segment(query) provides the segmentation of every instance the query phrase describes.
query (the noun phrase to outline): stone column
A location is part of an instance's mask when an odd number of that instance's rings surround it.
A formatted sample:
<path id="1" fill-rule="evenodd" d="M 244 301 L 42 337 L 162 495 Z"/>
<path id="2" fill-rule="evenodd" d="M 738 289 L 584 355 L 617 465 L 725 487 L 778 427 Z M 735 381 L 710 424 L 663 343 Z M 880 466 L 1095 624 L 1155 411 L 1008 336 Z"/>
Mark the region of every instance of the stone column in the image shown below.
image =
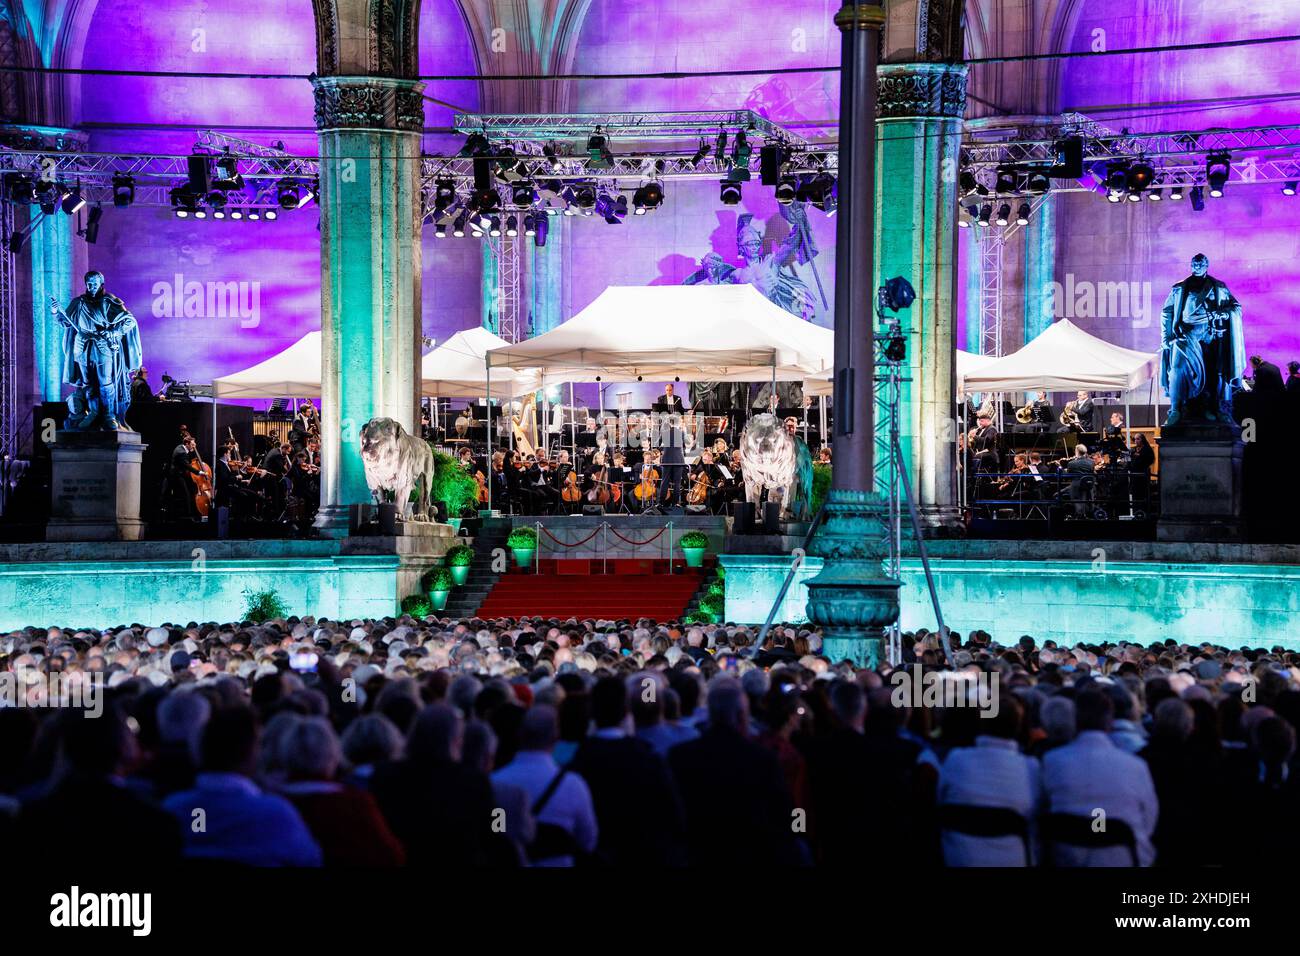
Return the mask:
<path id="1" fill-rule="evenodd" d="M 320 218 L 322 285 L 322 460 L 321 505 L 316 523 L 327 535 L 346 533 L 348 505 L 371 501 L 359 454 L 358 431 L 371 417 L 392 417 L 410 434 L 419 435 L 418 399 L 421 328 L 420 164 L 423 111 L 420 82 L 383 77 L 321 76 L 313 79 L 320 154 Z"/>
<path id="2" fill-rule="evenodd" d="M 49 299 L 53 297 L 65 308 L 73 295 L 73 255 L 74 218 L 57 211 L 52 216 L 43 216 L 33 205 L 31 215 L 40 219 L 28 239 L 31 256 L 31 311 L 33 326 L 33 350 L 37 393 L 42 401 L 59 402 L 62 396 L 62 329 L 57 319 L 51 314 Z"/>
<path id="3" fill-rule="evenodd" d="M 957 178 L 965 99 L 966 67 L 940 63 L 904 63 L 879 66 L 878 131 L 876 192 L 877 284 L 900 274 L 911 282 L 918 296 L 912 308 L 899 316 L 904 327 L 914 330 L 909 338 L 900 412 L 900 440 L 913 477 L 913 489 L 923 521 L 933 527 L 959 528 L 951 426 L 955 393 Z"/>
<path id="4" fill-rule="evenodd" d="M 823 652 L 834 661 L 847 658 L 861 665 L 873 665 L 883 656 L 882 628 L 898 618 L 900 581 L 887 578 L 881 565 L 887 553 L 885 503 L 873 490 L 873 427 L 874 230 L 876 142 L 876 68 L 884 10 L 879 3 L 848 0 L 834 18 L 842 34 L 841 95 L 835 299 L 835 414 L 833 444 L 835 452 L 832 487 L 827 497 L 825 521 L 812 542 L 810 553 L 825 559 L 821 573 L 807 582 L 809 619 L 823 629 Z"/>
<path id="5" fill-rule="evenodd" d="M 1023 227 L 1023 239 L 1025 248 L 1023 313 L 1024 317 L 1024 343 L 1027 344 L 1048 328 L 1054 320 L 1053 301 L 1051 290 L 1055 275 L 1056 229 L 1056 199 L 1049 193 L 1031 216 L 1028 226 Z"/>

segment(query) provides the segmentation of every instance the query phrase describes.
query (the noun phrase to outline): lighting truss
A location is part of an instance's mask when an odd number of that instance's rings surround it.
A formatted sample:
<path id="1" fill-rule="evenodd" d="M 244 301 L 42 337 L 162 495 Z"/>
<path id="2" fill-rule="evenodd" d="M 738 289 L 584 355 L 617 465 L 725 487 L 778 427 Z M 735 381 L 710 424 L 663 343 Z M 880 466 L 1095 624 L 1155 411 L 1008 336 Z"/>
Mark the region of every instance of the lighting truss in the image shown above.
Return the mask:
<path id="1" fill-rule="evenodd" d="M 1206 184 L 1205 163 L 1211 153 L 1226 152 L 1232 157 L 1229 185 L 1274 184 L 1296 179 L 1300 172 L 1300 124 L 1145 133 L 1118 132 L 1079 113 L 1066 113 L 1056 123 L 969 131 L 962 146 L 962 170 L 971 172 L 992 191 L 998 166 L 1051 165 L 1055 159 L 1054 144 L 1064 137 L 1077 136 L 1083 138 L 1084 170 L 1111 162 L 1144 159 L 1156 168 L 1155 186 L 1178 184 L 1186 186 Z M 1092 192 L 1089 186 L 1073 181 L 1051 180 L 1051 192 Z"/>
<path id="2" fill-rule="evenodd" d="M 750 139 L 784 143 L 794 146 L 807 147 L 811 145 L 801 136 L 749 110 L 688 111 L 558 114 L 456 114 L 453 129 L 464 134 L 482 133 L 490 140 L 507 140 L 518 149 L 521 144 L 527 152 L 541 152 L 542 143 L 566 140 L 586 140 L 598 125 L 605 135 L 617 141 L 680 140 L 714 136 L 720 129 L 745 130 Z"/>

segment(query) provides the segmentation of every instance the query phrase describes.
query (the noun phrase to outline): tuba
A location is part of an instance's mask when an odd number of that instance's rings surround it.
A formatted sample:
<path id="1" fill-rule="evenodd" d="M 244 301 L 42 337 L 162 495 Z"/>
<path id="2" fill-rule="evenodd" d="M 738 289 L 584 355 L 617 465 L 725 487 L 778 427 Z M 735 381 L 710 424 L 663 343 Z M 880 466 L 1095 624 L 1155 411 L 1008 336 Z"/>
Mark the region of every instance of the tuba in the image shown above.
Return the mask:
<path id="1" fill-rule="evenodd" d="M 1077 426 L 1081 423 L 1076 410 L 1077 400 L 1072 400 L 1067 402 L 1059 418 L 1061 424 L 1067 426 Z"/>

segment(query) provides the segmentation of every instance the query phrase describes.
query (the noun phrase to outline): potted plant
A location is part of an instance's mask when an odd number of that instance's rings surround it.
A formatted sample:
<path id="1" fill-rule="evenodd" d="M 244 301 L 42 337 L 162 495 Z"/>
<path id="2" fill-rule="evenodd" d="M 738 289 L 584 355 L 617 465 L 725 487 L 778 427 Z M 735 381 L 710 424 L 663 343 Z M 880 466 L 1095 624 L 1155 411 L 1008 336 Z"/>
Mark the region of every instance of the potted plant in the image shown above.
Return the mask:
<path id="1" fill-rule="evenodd" d="M 721 620 L 725 612 L 725 600 L 724 595 L 710 592 L 706 594 L 699 604 L 700 611 L 709 615 L 714 622 Z"/>
<path id="2" fill-rule="evenodd" d="M 515 527 L 507 538 L 507 545 L 511 550 L 518 565 L 525 568 L 531 563 L 536 552 L 537 544 L 537 533 L 533 528 L 525 527 Z"/>
<path id="3" fill-rule="evenodd" d="M 463 544 L 456 544 L 446 552 L 446 565 L 450 570 L 453 581 L 458 586 L 462 586 L 466 583 L 474 555 L 473 548 Z"/>
<path id="4" fill-rule="evenodd" d="M 706 534 L 697 530 L 685 532 L 679 540 L 679 544 L 685 554 L 687 565 L 691 567 L 701 567 L 708 545 L 708 539 Z"/>
<path id="5" fill-rule="evenodd" d="M 421 621 L 430 615 L 433 609 L 429 597 L 423 594 L 415 594 L 403 598 L 401 602 L 401 612 Z"/>
<path id="6" fill-rule="evenodd" d="M 453 576 L 447 567 L 435 567 L 425 573 L 421 583 L 427 594 L 434 610 L 440 610 L 444 609 L 450 592 L 454 584 Z"/>

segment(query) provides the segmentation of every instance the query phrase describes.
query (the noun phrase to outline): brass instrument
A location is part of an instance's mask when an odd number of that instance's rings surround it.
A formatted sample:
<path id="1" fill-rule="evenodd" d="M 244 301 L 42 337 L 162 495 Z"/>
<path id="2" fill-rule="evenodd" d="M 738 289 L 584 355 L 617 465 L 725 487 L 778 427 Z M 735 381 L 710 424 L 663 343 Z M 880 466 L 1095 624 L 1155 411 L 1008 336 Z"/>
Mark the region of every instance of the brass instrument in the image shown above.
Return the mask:
<path id="1" fill-rule="evenodd" d="M 1016 410 L 1015 416 L 1017 421 L 1021 424 L 1030 424 L 1033 420 L 1033 400 L 1024 406 Z"/>
<path id="2" fill-rule="evenodd" d="M 1072 400 L 1067 402 L 1059 418 L 1061 424 L 1067 426 L 1080 426 L 1080 419 L 1076 411 L 1077 400 Z"/>

